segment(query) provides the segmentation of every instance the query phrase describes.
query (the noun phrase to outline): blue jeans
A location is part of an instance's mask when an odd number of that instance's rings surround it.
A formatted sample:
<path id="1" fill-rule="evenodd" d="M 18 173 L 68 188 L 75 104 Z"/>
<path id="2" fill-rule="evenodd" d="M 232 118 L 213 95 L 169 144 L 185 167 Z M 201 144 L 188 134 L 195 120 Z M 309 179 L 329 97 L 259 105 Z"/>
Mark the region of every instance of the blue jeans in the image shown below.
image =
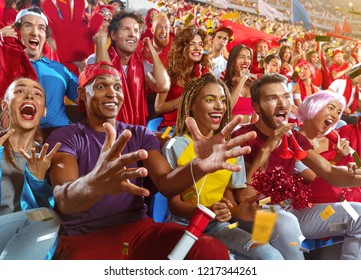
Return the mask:
<path id="1" fill-rule="evenodd" d="M 38 208 L 25 211 L 21 211 L 0 216 L 0 260 L 44 260 L 51 249 L 56 242 L 58 232 L 60 225 L 60 220 L 57 214 L 52 210 L 45 208 Z M 32 217 L 30 218 L 27 214 L 44 209 L 49 217 L 47 220 L 37 219 Z"/>
<path id="2" fill-rule="evenodd" d="M 269 244 L 263 244 L 256 247 L 250 249 L 251 245 L 254 243 L 251 239 L 251 234 L 238 227 L 232 229 L 228 229 L 228 225 L 231 223 L 226 222 L 222 223 L 216 220 L 212 220 L 208 225 L 204 233 L 216 238 L 224 243 L 233 255 L 235 259 L 268 260 L 282 260 L 284 259 L 279 251 L 273 247 Z M 188 227 L 189 219 L 181 219 L 172 215 L 171 214 L 170 221 L 172 221 L 181 224 Z"/>
<path id="3" fill-rule="evenodd" d="M 349 202 L 352 208 L 360 215 L 356 221 L 347 213 L 343 207 L 341 202 L 337 202 L 335 203 L 327 203 L 315 204 L 312 208 L 308 208 L 301 210 L 289 210 L 297 217 L 304 236 L 310 239 L 315 239 L 333 236 L 344 236 L 340 257 L 343 260 L 350 260 L 352 259 L 361 260 L 361 203 L 357 202 Z M 334 209 L 335 213 L 324 221 L 320 215 L 329 204 Z M 331 224 L 337 225 L 338 224 L 342 224 L 346 227 L 330 231 Z"/>
<path id="4" fill-rule="evenodd" d="M 278 214 L 277 218 L 276 223 L 269 241 L 269 243 L 281 253 L 284 259 L 289 260 L 304 260 L 304 254 L 300 249 L 302 242 L 305 238 L 302 233 L 298 220 L 293 214 L 286 211 L 279 205 L 272 205 L 273 209 Z M 245 222 L 238 219 L 240 226 L 249 232 L 251 232 L 253 227 L 253 222 Z M 263 205 L 263 211 L 270 211 L 270 205 Z M 295 246 L 290 246 L 291 242 L 298 244 Z"/>

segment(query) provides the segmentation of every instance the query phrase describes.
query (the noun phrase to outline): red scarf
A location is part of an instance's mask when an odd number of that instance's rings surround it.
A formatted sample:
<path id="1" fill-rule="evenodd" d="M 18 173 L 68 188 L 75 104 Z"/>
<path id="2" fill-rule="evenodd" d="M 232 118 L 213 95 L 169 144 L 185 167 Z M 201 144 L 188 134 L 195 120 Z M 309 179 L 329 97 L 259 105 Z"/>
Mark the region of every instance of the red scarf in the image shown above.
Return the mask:
<path id="1" fill-rule="evenodd" d="M 12 37 L 5 37 L 4 41 L 0 47 L 0 101 L 4 95 L 6 90 L 13 80 L 20 77 L 24 77 L 32 79 L 38 81 L 37 75 L 30 61 L 24 51 L 25 47 L 20 41 Z"/>
<path id="2" fill-rule="evenodd" d="M 348 104 L 352 94 L 352 80 L 349 78 L 347 78 L 346 81 L 346 85 L 345 90 L 343 94 L 346 100 L 346 104 Z M 356 110 L 358 106 L 359 92 L 359 87 L 357 84 L 355 88 L 355 93 L 353 102 L 350 109 L 352 114 L 353 113 L 356 111 Z"/>
<path id="3" fill-rule="evenodd" d="M 146 97 L 145 92 L 145 84 L 144 69 L 143 64 L 137 53 L 133 54 L 128 64 L 127 73 L 124 73 L 121 61 L 113 46 L 111 45 L 108 50 L 109 55 L 114 66 L 121 74 L 122 84 L 122 88 L 124 96 L 124 101 L 121 109 L 118 114 L 116 119 L 125 123 L 129 124 L 133 124 L 146 126 L 146 118 L 148 115 L 148 109 Z"/>
<path id="4" fill-rule="evenodd" d="M 307 95 L 307 93 L 305 85 L 303 81 L 301 80 L 298 82 L 299 86 L 301 95 L 301 101 L 303 101 Z M 313 94 L 315 93 L 315 89 L 313 85 L 312 84 L 311 82 L 311 93 Z"/>

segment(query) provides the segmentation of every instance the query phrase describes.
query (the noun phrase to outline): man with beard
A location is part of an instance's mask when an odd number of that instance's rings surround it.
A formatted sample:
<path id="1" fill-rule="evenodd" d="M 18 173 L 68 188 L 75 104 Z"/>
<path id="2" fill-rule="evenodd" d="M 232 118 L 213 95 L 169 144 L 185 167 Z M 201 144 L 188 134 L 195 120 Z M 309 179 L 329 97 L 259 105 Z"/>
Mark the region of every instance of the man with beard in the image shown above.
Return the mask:
<path id="1" fill-rule="evenodd" d="M 158 55 L 164 67 L 167 69 L 168 65 L 168 54 L 170 50 L 172 39 L 173 41 L 174 34 L 170 32 L 170 23 L 168 18 L 165 13 L 160 13 L 155 15 L 152 22 L 151 32 L 153 36 L 152 37 L 152 44 Z M 154 106 L 156 94 L 148 94 L 146 95 L 148 106 L 148 110 L 149 112 L 148 119 L 154 118 L 158 116 L 154 111 Z M 139 45 L 138 49 L 144 57 L 148 62 L 153 64 L 152 58 L 149 52 L 144 52 L 145 48 L 143 47 L 144 43 L 144 38 Z M 148 93 L 154 93 L 154 91 L 147 86 L 146 91 Z"/>
<path id="2" fill-rule="evenodd" d="M 168 54 L 174 35 L 175 34 L 170 33 L 170 23 L 168 18 L 164 13 L 160 13 L 153 18 L 151 31 L 153 35 L 153 38 L 152 43 L 154 48 L 157 52 L 161 61 L 166 69 L 168 65 Z"/>
<path id="3" fill-rule="evenodd" d="M 282 138 L 286 133 L 291 132 L 293 124 L 287 123 L 291 105 L 291 98 L 286 85 L 288 79 L 277 73 L 264 75 L 253 83 L 250 89 L 253 107 L 260 119 L 253 124 L 243 126 L 234 132 L 232 138 L 254 130 L 258 137 L 245 144 L 251 147 L 251 152 L 243 157 L 246 162 L 248 187 L 235 192 L 235 196 L 240 205 L 247 203 L 252 196 L 258 196 L 256 191 L 251 186 L 253 173 L 259 168 L 267 172 L 271 171 L 276 167 L 282 167 L 286 174 L 294 174 L 296 158 L 284 159 L 279 156 L 283 149 Z M 285 259 L 296 258 L 304 258 L 301 254 L 296 252 L 297 248 L 292 248 L 289 244 L 293 241 L 302 242 L 304 237 L 314 239 L 332 236 L 345 236 L 340 256 L 341 259 L 361 259 L 361 221 L 360 216 L 354 221 L 344 208 L 340 202 L 330 204 L 335 213 L 323 221 L 321 214 L 329 204 L 316 204 L 301 210 L 296 210 L 291 207 L 285 211 L 278 205 L 272 207 L 279 215 L 271 238 L 270 244 L 280 251 Z M 346 166 L 338 166 L 332 165 L 324 158 L 314 150 L 308 139 L 297 131 L 292 130 L 294 136 L 299 146 L 309 154 L 301 161 L 318 175 L 334 186 L 342 187 L 361 186 L 361 169 L 352 168 L 348 170 Z M 330 225 L 339 224 L 341 220 L 345 224 L 345 228 L 330 231 Z M 361 213 L 361 204 L 353 202 L 351 207 L 359 214 Z M 295 150 L 291 140 L 290 149 Z M 266 205 L 264 209 L 270 207 Z"/>
<path id="4" fill-rule="evenodd" d="M 96 50 L 96 54 L 99 59 L 111 62 L 121 74 L 122 82 L 122 88 L 124 95 L 124 103 L 117 117 L 118 120 L 131 124 L 146 125 L 146 118 L 148 115 L 148 109 L 146 97 L 146 86 L 149 87 L 151 92 L 168 92 L 170 85 L 169 76 L 149 38 L 145 38 L 143 42 L 144 51 L 142 52 L 145 56 L 150 58 L 154 65 L 150 64 L 145 60 L 142 60 L 140 56 L 136 51 L 139 44 L 141 34 L 144 30 L 145 26 L 144 18 L 138 13 L 124 11 L 114 16 L 108 28 L 108 32 L 112 41 L 108 49 L 106 47 L 106 36 L 105 32 L 100 32 L 95 36 Z"/>
<path id="5" fill-rule="evenodd" d="M 354 66 L 351 62 L 345 62 L 344 58 L 344 54 L 342 50 L 338 49 L 333 51 L 332 56 L 332 63 L 329 68 L 329 70 L 333 79 L 333 80 L 340 79 L 347 79 L 346 75 L 349 70 Z"/>
<path id="6" fill-rule="evenodd" d="M 218 78 L 222 78 L 222 71 L 223 73 L 226 69 L 227 64 L 227 60 L 224 56 L 224 51 L 227 44 L 230 38 L 233 34 L 233 30 L 229 27 L 225 26 L 220 26 L 214 31 L 212 39 L 212 46 L 214 53 L 212 60 L 214 64 L 214 68 L 213 71 L 214 75 Z"/>
<path id="7" fill-rule="evenodd" d="M 144 197 L 150 194 L 142 179 L 149 174 L 160 192 L 169 197 L 185 191 L 192 183 L 193 179 L 197 181 L 208 173 L 212 173 L 220 169 L 239 172 L 242 167 L 225 162 L 228 158 L 239 157 L 248 151 L 247 147 L 233 150 L 234 146 L 241 144 L 254 134 L 245 135 L 227 142 L 227 136 L 239 122 L 239 118 L 230 122 L 218 133 L 208 138 L 202 135 L 194 119 L 189 118 L 185 121 L 197 149 L 196 156 L 192 163 L 173 169 L 160 152 L 157 137 L 146 127 L 122 123 L 115 119 L 124 101 L 123 89 L 120 74 L 113 66 L 101 60 L 95 64 L 87 65 L 79 77 L 79 95 L 87 113 L 86 118 L 66 128 L 54 131 L 49 138 L 49 148 L 60 141 L 62 149 L 53 156 L 50 172 L 57 209 L 61 214 L 63 228 L 55 255 L 55 259 L 124 259 L 153 260 L 166 259 L 184 233 L 185 227 L 174 223 L 155 223 L 146 213 L 147 209 L 144 203 Z M 228 250 L 220 241 L 202 234 L 187 255 L 187 259 L 229 259 Z"/>

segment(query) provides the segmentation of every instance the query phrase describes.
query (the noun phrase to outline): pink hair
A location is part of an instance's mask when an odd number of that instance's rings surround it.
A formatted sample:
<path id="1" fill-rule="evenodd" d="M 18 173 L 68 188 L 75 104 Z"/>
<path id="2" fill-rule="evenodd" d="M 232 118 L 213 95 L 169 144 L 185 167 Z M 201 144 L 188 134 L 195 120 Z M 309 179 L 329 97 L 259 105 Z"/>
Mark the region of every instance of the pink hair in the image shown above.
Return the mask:
<path id="1" fill-rule="evenodd" d="M 323 90 L 306 97 L 299 106 L 297 114 L 297 119 L 303 123 L 304 121 L 313 119 L 317 114 L 320 111 L 331 101 L 336 101 L 341 104 L 342 110 L 341 115 L 345 108 L 346 104 L 345 98 L 341 95 L 327 90 Z"/>
<path id="2" fill-rule="evenodd" d="M 309 62 L 306 60 L 300 59 L 296 66 L 296 67 L 301 68 L 304 66 L 307 66 L 309 69 L 311 73 L 311 78 L 315 78 L 314 77 L 316 73 L 314 66 Z M 298 79 L 299 81 L 299 76 Z"/>

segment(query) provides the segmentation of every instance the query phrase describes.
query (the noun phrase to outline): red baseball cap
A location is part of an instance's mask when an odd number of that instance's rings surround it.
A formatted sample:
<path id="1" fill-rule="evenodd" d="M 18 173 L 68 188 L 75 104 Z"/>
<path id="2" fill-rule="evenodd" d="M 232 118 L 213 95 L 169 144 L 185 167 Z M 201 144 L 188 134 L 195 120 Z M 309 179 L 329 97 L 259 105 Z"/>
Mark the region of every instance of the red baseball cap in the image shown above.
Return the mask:
<path id="1" fill-rule="evenodd" d="M 108 74 L 117 76 L 121 76 L 118 70 L 111 64 L 105 61 L 101 61 L 96 63 L 86 65 L 82 72 L 79 74 L 78 81 L 79 86 L 82 87 L 86 86 L 88 84 L 99 75 Z M 78 110 L 81 112 L 86 112 L 84 101 L 79 98 L 78 103 Z M 107 69 L 101 67 L 105 65 L 110 67 L 106 67 Z"/>
<path id="2" fill-rule="evenodd" d="M 120 76 L 119 70 L 115 69 L 113 65 L 105 61 L 101 61 L 96 63 L 86 65 L 82 72 L 80 74 L 78 79 L 78 83 L 80 87 L 83 87 L 96 77 L 103 74 L 108 74 L 118 76 Z M 112 68 L 103 69 L 101 66 L 104 65 L 109 66 Z"/>
<path id="3" fill-rule="evenodd" d="M 224 26 L 222 25 L 218 27 L 218 29 L 217 27 L 213 33 L 214 36 L 218 31 L 224 31 L 228 33 L 230 38 L 231 37 L 232 37 L 234 33 L 231 27 L 229 26 Z"/>
<path id="4" fill-rule="evenodd" d="M 333 51 L 332 56 L 334 56 L 338 54 L 338 53 L 342 53 L 343 55 L 343 51 L 339 49 L 337 49 Z"/>

